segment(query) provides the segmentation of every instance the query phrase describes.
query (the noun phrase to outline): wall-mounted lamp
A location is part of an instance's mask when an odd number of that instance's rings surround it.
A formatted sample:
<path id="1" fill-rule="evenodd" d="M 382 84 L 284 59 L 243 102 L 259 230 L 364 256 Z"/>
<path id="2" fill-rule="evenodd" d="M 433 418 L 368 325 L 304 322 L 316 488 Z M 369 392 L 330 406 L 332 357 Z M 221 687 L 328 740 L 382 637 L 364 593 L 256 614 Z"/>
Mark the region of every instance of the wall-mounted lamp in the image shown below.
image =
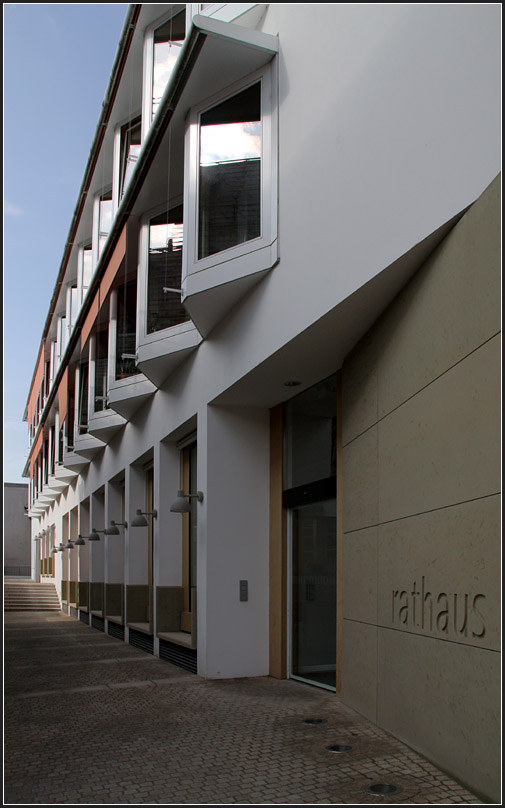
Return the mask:
<path id="1" fill-rule="evenodd" d="M 120 531 L 118 530 L 118 526 L 122 526 L 126 528 L 128 527 L 128 522 L 117 522 L 111 519 L 109 527 L 105 529 L 104 533 L 107 535 L 119 535 Z"/>
<path id="2" fill-rule="evenodd" d="M 53 547 L 51 551 L 51 554 L 56 554 L 58 553 L 58 549 L 55 547 Z"/>
<path id="3" fill-rule="evenodd" d="M 65 549 L 73 549 L 74 545 L 72 541 L 69 538 L 65 546 Z"/>
<path id="4" fill-rule="evenodd" d="M 195 494 L 184 494 L 183 490 L 179 490 L 176 499 L 171 506 L 170 509 L 171 512 L 180 513 L 190 513 L 190 504 L 188 500 L 193 497 L 197 498 L 199 502 L 203 502 L 203 494 L 200 490 Z"/>
<path id="5" fill-rule="evenodd" d="M 58 551 L 63 552 L 65 549 L 65 547 L 62 542 L 60 542 L 58 547 Z"/>
<path id="6" fill-rule="evenodd" d="M 75 542 L 75 546 L 84 546 L 85 544 L 84 537 L 80 534 L 79 533 L 78 537 Z"/>
<path id="7" fill-rule="evenodd" d="M 89 542 L 90 541 L 100 541 L 100 533 L 105 534 L 105 530 L 97 530 L 97 529 L 93 527 L 91 532 L 88 537 Z"/>
<path id="8" fill-rule="evenodd" d="M 143 512 L 139 509 L 137 509 L 136 512 L 137 515 L 132 519 L 131 524 L 132 527 L 147 527 L 148 523 L 144 516 L 150 515 L 157 519 L 157 510 L 153 509 L 153 512 Z"/>

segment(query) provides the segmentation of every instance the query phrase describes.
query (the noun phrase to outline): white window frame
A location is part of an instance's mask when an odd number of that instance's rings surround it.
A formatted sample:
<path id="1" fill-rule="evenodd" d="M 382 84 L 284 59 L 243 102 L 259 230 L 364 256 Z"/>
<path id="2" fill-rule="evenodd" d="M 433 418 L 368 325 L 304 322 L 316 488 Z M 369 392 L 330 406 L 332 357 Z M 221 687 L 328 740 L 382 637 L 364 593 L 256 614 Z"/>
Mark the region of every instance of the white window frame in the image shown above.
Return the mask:
<path id="1" fill-rule="evenodd" d="M 114 205 L 112 190 L 112 185 L 110 184 L 104 187 L 98 192 L 95 194 L 93 202 L 93 218 L 92 241 L 92 277 L 96 269 L 100 257 L 99 248 L 99 232 L 100 210 L 100 202 L 103 196 L 109 193 L 112 195 L 112 205 Z M 111 230 L 114 222 L 114 206 L 112 211 Z"/>
<path id="2" fill-rule="evenodd" d="M 149 257 L 149 227 L 151 219 L 166 211 L 167 207 L 166 203 L 152 209 L 142 217 L 139 236 L 139 255 L 137 285 L 137 326 L 136 347 L 138 351 L 139 346 L 157 342 L 168 337 L 187 332 L 189 328 L 194 329 L 194 325 L 189 316 L 187 321 L 149 334 L 147 333 L 148 283 Z M 177 196 L 171 201 L 170 209 L 178 207 L 182 204 L 182 196 Z M 184 246 L 183 249 L 181 276 L 181 282 L 184 263 Z M 185 222 L 183 222 L 183 239 L 184 235 Z"/>
<path id="3" fill-rule="evenodd" d="M 92 262 L 93 262 L 93 249 L 92 240 L 87 240 L 79 245 L 77 261 L 77 277 L 78 299 L 79 311 L 82 306 L 82 303 L 86 295 L 89 288 L 89 284 L 85 289 L 83 283 L 84 277 L 84 252 L 87 250 L 91 250 Z M 90 280 L 90 284 L 93 274 L 93 263 L 92 264 L 92 274 Z"/>
<path id="4" fill-rule="evenodd" d="M 171 8 L 170 12 L 166 13 L 159 17 L 146 28 L 144 42 L 143 65 L 143 83 L 141 141 L 143 143 L 151 124 L 153 70 L 153 53 L 154 31 L 159 27 L 175 16 L 185 8 L 186 10 L 186 36 L 189 29 L 192 17 L 191 10 L 191 4 L 174 4 Z"/>
<path id="5" fill-rule="evenodd" d="M 120 184 L 121 162 L 121 131 L 125 125 L 132 124 L 134 120 L 140 117 L 141 121 L 141 127 L 143 126 L 142 109 L 137 109 L 135 113 L 129 116 L 117 124 L 114 131 L 114 143 L 113 152 L 114 156 L 113 163 L 113 179 L 112 188 L 113 210 L 113 217 L 114 219 L 120 203 Z M 143 135 L 141 133 L 141 143 L 143 139 Z M 125 192 L 127 186 L 125 184 Z"/>
<path id="6" fill-rule="evenodd" d="M 277 102 L 276 59 L 266 66 L 235 83 L 191 110 L 186 134 L 185 149 L 185 188 L 184 209 L 185 223 L 182 279 L 195 274 L 219 265 L 240 259 L 243 267 L 246 258 L 246 268 L 252 272 L 270 267 L 270 248 L 277 238 Z M 198 258 L 199 173 L 200 163 L 200 116 L 218 104 L 238 94 L 259 81 L 261 82 L 261 112 L 262 134 L 261 169 L 261 235 L 256 238 L 203 258 Z M 263 255 L 266 248 L 268 255 Z"/>

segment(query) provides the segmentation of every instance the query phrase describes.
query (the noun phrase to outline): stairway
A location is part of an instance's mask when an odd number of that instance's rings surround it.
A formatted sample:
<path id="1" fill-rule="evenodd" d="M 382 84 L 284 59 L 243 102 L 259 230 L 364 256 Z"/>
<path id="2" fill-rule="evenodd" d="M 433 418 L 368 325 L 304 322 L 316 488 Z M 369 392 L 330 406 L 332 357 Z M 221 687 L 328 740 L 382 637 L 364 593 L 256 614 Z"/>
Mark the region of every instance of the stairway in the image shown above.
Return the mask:
<path id="1" fill-rule="evenodd" d="M 29 578 L 4 578 L 4 611 L 52 611 L 61 609 L 60 603 L 54 583 L 38 583 L 33 581 Z"/>

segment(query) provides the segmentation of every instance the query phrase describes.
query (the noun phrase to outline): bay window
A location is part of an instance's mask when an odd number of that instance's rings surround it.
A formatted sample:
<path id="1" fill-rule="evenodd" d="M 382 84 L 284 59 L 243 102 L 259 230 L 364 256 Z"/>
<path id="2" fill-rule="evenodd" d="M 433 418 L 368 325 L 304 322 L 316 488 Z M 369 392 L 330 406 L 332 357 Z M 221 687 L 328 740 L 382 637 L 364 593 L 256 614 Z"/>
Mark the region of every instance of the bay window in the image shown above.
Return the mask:
<path id="1" fill-rule="evenodd" d="M 182 251 L 183 243 L 183 224 L 182 205 L 169 211 L 164 212 L 150 219 L 145 228 L 147 239 L 147 305 L 146 334 L 148 335 L 185 322 L 190 319 L 181 303 L 181 295 L 176 290 L 181 288 Z"/>
<path id="2" fill-rule="evenodd" d="M 273 267 L 278 259 L 277 226 L 277 133 L 276 62 L 269 64 L 191 110 L 186 130 L 185 153 L 185 244 L 183 268 L 183 303 L 200 331 L 205 337 L 219 320 L 226 306 L 230 307 L 265 273 Z M 220 286 L 226 289 L 221 300 L 214 292 Z"/>
<path id="3" fill-rule="evenodd" d="M 173 5 L 171 17 L 162 22 L 158 22 L 149 28 L 146 35 L 144 69 L 145 83 L 144 88 L 143 137 L 147 131 L 154 117 L 182 46 L 186 35 L 186 9 L 185 4 Z"/>
<path id="4" fill-rule="evenodd" d="M 206 111 L 200 115 L 199 162 L 198 226 L 198 260 L 259 237 L 261 233 L 261 158 L 262 144 L 261 121 L 261 83 L 257 83 Z"/>
<path id="5" fill-rule="evenodd" d="M 116 349 L 115 368 L 115 380 L 120 380 L 139 373 L 135 360 L 136 348 L 136 322 L 137 280 L 136 276 L 126 282 L 119 285 L 117 289 Z"/>
<path id="6" fill-rule="evenodd" d="M 92 270 L 96 267 L 100 256 L 111 229 L 113 213 L 112 188 L 95 197 L 93 220 L 93 253 Z"/>

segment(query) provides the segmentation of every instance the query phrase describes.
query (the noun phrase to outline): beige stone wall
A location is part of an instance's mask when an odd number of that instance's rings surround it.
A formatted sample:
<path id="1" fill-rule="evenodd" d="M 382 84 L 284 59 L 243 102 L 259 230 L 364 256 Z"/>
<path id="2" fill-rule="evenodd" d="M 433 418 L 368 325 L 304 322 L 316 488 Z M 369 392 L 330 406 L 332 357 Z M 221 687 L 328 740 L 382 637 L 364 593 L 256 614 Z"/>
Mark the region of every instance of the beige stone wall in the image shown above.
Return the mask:
<path id="1" fill-rule="evenodd" d="M 474 204 L 346 360 L 343 367 L 343 495 L 344 501 L 342 689 L 343 700 L 429 757 L 481 795 L 499 801 L 500 787 L 500 306 L 500 180 L 499 176 Z"/>

